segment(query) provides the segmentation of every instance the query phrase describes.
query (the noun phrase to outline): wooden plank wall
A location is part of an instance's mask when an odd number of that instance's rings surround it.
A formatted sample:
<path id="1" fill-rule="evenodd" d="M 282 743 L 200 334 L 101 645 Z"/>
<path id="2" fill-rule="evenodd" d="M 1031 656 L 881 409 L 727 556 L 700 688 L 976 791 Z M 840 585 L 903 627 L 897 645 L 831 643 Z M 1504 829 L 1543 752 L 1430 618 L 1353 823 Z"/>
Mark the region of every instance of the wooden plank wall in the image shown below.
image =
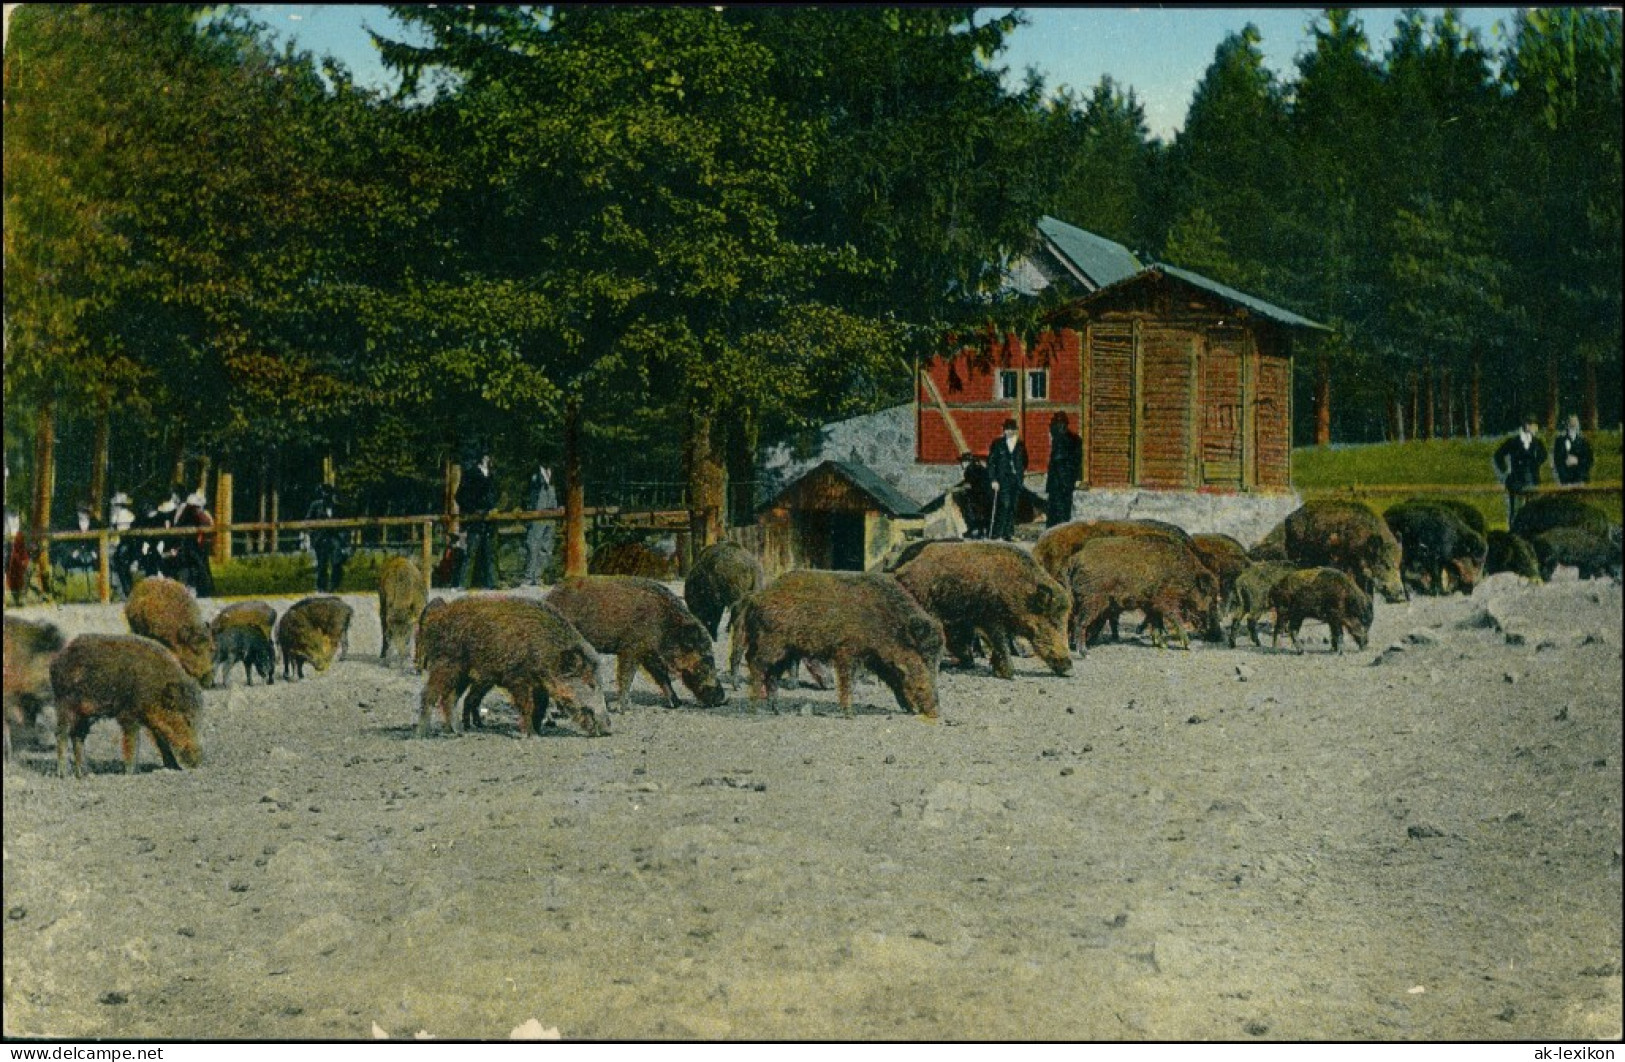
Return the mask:
<path id="1" fill-rule="evenodd" d="M 1193 487 L 1192 446 L 1189 429 L 1190 413 L 1195 397 L 1190 352 L 1190 330 L 1151 322 L 1142 327 L 1140 348 L 1141 414 L 1138 424 L 1139 484 L 1150 488 L 1177 489 Z"/>
<path id="2" fill-rule="evenodd" d="M 1209 330 L 1204 337 L 1202 358 L 1201 431 L 1200 450 L 1201 484 L 1210 488 L 1233 490 L 1240 489 L 1243 482 L 1243 378 L 1241 361 L 1237 353 L 1239 333 L 1227 330 Z"/>
<path id="3" fill-rule="evenodd" d="M 1134 333 L 1132 324 L 1125 321 L 1094 322 L 1090 330 L 1089 363 L 1087 371 L 1089 390 L 1086 401 L 1090 427 L 1089 451 L 1086 455 L 1087 479 L 1090 486 L 1100 488 L 1128 486 L 1131 482 L 1133 461 L 1132 438 L 1132 411 L 1134 368 Z"/>
<path id="4" fill-rule="evenodd" d="M 1254 477 L 1256 486 L 1268 490 L 1290 490 L 1291 460 L 1291 362 L 1286 358 L 1260 352 L 1257 362 L 1254 405 L 1256 471 Z"/>

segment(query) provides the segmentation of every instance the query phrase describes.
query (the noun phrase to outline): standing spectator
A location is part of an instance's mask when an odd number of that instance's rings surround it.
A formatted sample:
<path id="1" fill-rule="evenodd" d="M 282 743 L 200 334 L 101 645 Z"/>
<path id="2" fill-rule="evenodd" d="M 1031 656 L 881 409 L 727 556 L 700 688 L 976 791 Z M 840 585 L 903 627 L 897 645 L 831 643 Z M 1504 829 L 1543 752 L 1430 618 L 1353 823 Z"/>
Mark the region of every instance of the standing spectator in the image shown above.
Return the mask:
<path id="1" fill-rule="evenodd" d="M 1067 414 L 1058 410 L 1051 419 L 1050 428 L 1051 445 L 1046 480 L 1047 505 L 1046 510 L 1046 526 L 1051 527 L 1068 522 L 1072 517 L 1074 491 L 1081 477 L 1082 459 L 1082 438 L 1071 431 Z"/>
<path id="2" fill-rule="evenodd" d="M 129 495 L 121 490 L 114 493 L 110 503 L 109 524 L 110 530 L 119 533 L 108 541 L 112 551 L 110 562 L 113 577 L 117 580 L 122 595 L 127 599 L 133 587 L 132 567 L 138 562 L 142 543 L 135 537 L 122 534 L 134 526 L 136 518 Z"/>
<path id="3" fill-rule="evenodd" d="M 151 538 L 148 553 L 144 555 L 143 568 L 149 576 L 160 574 L 173 578 L 178 577 L 180 565 L 180 551 L 178 538 L 169 536 Z M 157 505 L 155 510 L 148 514 L 148 526 L 154 529 L 173 529 L 184 494 L 181 487 L 173 486 L 169 496 Z"/>
<path id="4" fill-rule="evenodd" d="M 213 519 L 207 508 L 205 495 L 200 491 L 191 494 L 177 513 L 175 526 L 197 528 L 197 533 L 179 540 L 180 570 L 199 598 L 213 596 L 214 592 L 210 559 L 213 543 Z"/>
<path id="5" fill-rule="evenodd" d="M 164 539 L 137 535 L 132 537 L 136 563 L 144 577 L 154 577 L 161 573 L 162 568 Z M 174 505 L 165 500 L 136 518 L 132 525 L 132 530 L 139 531 L 160 529 L 169 527 Z"/>
<path id="6" fill-rule="evenodd" d="M 1518 432 L 1505 440 L 1494 453 L 1493 461 L 1495 470 L 1507 492 L 1508 526 L 1512 526 L 1518 510 L 1521 506 L 1523 493 L 1536 487 L 1540 481 L 1540 470 L 1547 460 L 1547 451 L 1539 436 L 1539 420 L 1531 414 L 1525 417 Z"/>
<path id="7" fill-rule="evenodd" d="M 1566 431 L 1558 435 L 1552 449 L 1552 462 L 1557 481 L 1563 485 L 1576 485 L 1588 483 L 1593 461 L 1592 449 L 1588 440 L 1581 434 L 1579 416 L 1571 414 L 1567 420 Z"/>
<path id="8" fill-rule="evenodd" d="M 528 585 L 540 585 L 551 569 L 555 549 L 556 529 L 552 520 L 534 522 L 529 526 L 526 537 L 527 563 L 524 580 Z M 529 483 L 530 507 L 537 511 L 555 509 L 559 504 L 552 480 L 552 470 L 542 463 Z"/>
<path id="9" fill-rule="evenodd" d="M 1013 540 L 1018 505 L 1024 486 L 1024 477 L 1028 464 L 1028 455 L 1024 443 L 1020 438 L 1018 423 L 1013 417 L 1005 420 L 1002 435 L 990 444 L 987 466 L 993 492 L 994 512 L 991 531 L 989 537 L 993 539 Z"/>
<path id="10" fill-rule="evenodd" d="M 337 593 L 342 582 L 343 568 L 348 556 L 347 534 L 343 529 L 319 528 L 309 532 L 308 537 L 316 558 L 316 590 L 321 593 Z M 305 520 L 331 520 L 340 518 L 339 499 L 332 484 L 323 483 L 318 486 L 316 497 L 305 514 Z"/>
<path id="11" fill-rule="evenodd" d="M 982 539 L 988 534 L 993 510 L 993 494 L 990 479 L 986 468 L 974 453 L 967 451 L 959 456 L 965 472 L 961 484 L 955 488 L 954 495 L 967 526 L 966 537 L 973 539 Z"/>
<path id="12" fill-rule="evenodd" d="M 479 462 L 464 470 L 456 497 L 459 513 L 464 517 L 475 517 L 463 528 L 467 542 L 467 557 L 473 569 L 470 581 L 470 589 L 494 589 L 496 584 L 495 544 L 495 526 L 482 518 L 496 507 L 496 492 L 492 469 L 492 458 L 487 450 L 482 450 Z"/>
<path id="13" fill-rule="evenodd" d="M 88 573 L 95 571 L 98 564 L 97 541 L 80 539 L 62 543 L 57 550 L 57 563 L 70 575 L 76 571 Z M 93 514 L 93 505 L 88 500 L 78 504 L 74 531 L 85 532 L 96 530 Z"/>
<path id="14" fill-rule="evenodd" d="M 5 577 L 7 589 L 12 593 L 14 605 L 22 606 L 27 587 L 27 578 L 31 557 L 23 531 L 20 515 L 7 507 L 4 513 L 6 553 L 5 560 Z"/>

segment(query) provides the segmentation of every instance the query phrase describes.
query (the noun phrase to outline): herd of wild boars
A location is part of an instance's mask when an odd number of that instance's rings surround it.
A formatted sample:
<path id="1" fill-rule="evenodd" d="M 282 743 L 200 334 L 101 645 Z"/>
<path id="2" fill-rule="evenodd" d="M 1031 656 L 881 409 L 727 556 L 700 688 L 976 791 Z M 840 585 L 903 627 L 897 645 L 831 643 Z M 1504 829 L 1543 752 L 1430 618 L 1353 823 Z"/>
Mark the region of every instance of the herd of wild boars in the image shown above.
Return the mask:
<path id="1" fill-rule="evenodd" d="M 940 713 L 939 666 L 970 667 L 985 654 L 995 678 L 1013 677 L 1013 654 L 1031 652 L 1057 676 L 1067 676 L 1124 614 L 1137 614 L 1153 646 L 1189 645 L 1193 636 L 1234 647 L 1241 624 L 1260 647 L 1259 621 L 1273 614 L 1272 648 L 1285 636 L 1295 652 L 1306 620 L 1327 625 L 1334 654 L 1347 636 L 1364 649 L 1377 613 L 1373 601 L 1470 591 L 1484 576 L 1507 570 L 1537 580 L 1566 564 L 1585 578 L 1620 574 L 1620 531 L 1602 513 L 1578 499 L 1557 496 L 1530 501 L 1508 531 L 1488 530 L 1479 511 L 1452 500 L 1415 498 L 1378 513 L 1357 501 L 1329 500 L 1306 503 L 1251 549 L 1223 534 L 1195 534 L 1156 519 L 1076 521 L 1047 530 L 1034 544 L 931 539 L 910 544 L 878 572 L 795 570 L 769 581 L 755 555 L 733 543 L 714 545 L 697 558 L 679 594 L 647 576 L 598 574 L 562 580 L 539 598 L 494 592 L 426 601 L 422 573 L 405 558 L 391 558 L 380 570 L 378 602 L 384 668 L 412 665 L 424 676 L 416 730 L 482 728 L 482 700 L 494 688 L 505 690 L 520 718 L 520 736 L 536 734 L 563 718 L 588 737 L 611 734 L 610 695 L 599 674 L 603 656 L 617 657 L 616 701 L 623 712 L 637 671 L 649 674 L 672 709 L 684 703 L 680 687 L 702 708 L 728 700 L 716 666 L 716 640 L 728 632 L 730 677 L 745 664 L 750 705 L 773 698 L 803 662 L 821 686 L 823 668 L 833 668 L 838 704 L 850 715 L 854 676 L 867 672 L 888 688 L 902 710 L 933 720 Z M 235 666 L 271 685 L 279 653 L 284 680 L 316 677 L 345 655 L 354 609 L 337 596 L 309 596 L 280 613 L 266 602 L 231 603 L 205 624 L 197 601 L 181 583 L 158 577 L 137 584 L 124 610 L 131 635 L 85 634 L 68 642 L 53 624 L 5 617 L 5 736 L 9 760 L 12 726 L 31 728 L 44 706 L 55 704 L 58 772 L 83 773 L 83 742 L 94 720 L 118 721 L 126 770 L 133 770 L 144 729 L 167 767 L 196 767 L 202 759 L 197 737 L 204 685 L 228 686 Z"/>

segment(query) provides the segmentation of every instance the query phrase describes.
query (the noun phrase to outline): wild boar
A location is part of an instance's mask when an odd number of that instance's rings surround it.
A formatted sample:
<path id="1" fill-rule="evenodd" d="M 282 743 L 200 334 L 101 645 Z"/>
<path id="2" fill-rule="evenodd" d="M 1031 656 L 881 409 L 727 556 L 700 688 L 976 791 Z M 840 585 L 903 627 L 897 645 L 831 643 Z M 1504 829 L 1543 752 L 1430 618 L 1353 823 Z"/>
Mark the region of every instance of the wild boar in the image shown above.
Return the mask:
<path id="1" fill-rule="evenodd" d="M 597 682 L 598 656 L 577 630 L 556 609 L 542 601 L 498 594 L 468 596 L 425 611 L 419 651 L 427 676 L 420 704 L 418 736 L 428 737 L 432 712 L 437 708 L 447 729 L 454 729 L 452 710 L 457 699 L 467 691 L 471 700 L 498 686 L 506 690 L 521 718 L 520 737 L 540 732 L 553 701 L 569 712 L 576 725 L 589 736 L 608 735 L 611 723 Z"/>
<path id="2" fill-rule="evenodd" d="M 1073 667 L 1066 636 L 1066 619 L 1072 603 L 1068 591 L 1045 572 L 1027 552 L 1015 546 L 995 542 L 947 541 L 928 543 L 901 558 L 902 562 L 893 573 L 901 585 L 943 625 L 948 654 L 962 665 L 970 665 L 978 632 L 989 645 L 993 674 L 1007 680 L 1014 676 L 1008 647 L 1013 636 L 1025 637 L 1055 674 L 1067 675 Z"/>
<path id="3" fill-rule="evenodd" d="M 1387 525 L 1370 507 L 1361 502 L 1339 499 L 1321 499 L 1308 502 L 1288 516 L 1285 522 L 1287 558 L 1302 568 L 1325 566 L 1335 567 L 1350 574 L 1361 589 L 1368 594 L 1380 592 L 1390 602 L 1404 601 L 1408 596 L 1401 574 L 1403 557 L 1401 545 Z"/>
<path id="4" fill-rule="evenodd" d="M 209 627 L 204 624 L 196 598 L 188 587 L 172 578 L 152 577 L 143 580 L 135 586 L 125 606 L 126 618 L 132 633 L 158 641 L 174 654 L 188 675 L 205 684 L 211 683 L 214 663 L 214 645 Z"/>
<path id="5" fill-rule="evenodd" d="M 408 647 L 427 601 L 422 573 L 409 559 L 392 555 L 380 566 L 378 580 L 379 613 L 382 633 L 381 663 L 389 667 L 392 651 L 403 662 L 408 659 Z"/>
<path id="6" fill-rule="evenodd" d="M 1348 573 L 1332 566 L 1292 571 L 1276 582 L 1269 592 L 1268 604 L 1276 611 L 1272 647 L 1278 645 L 1279 636 L 1285 629 L 1295 650 L 1302 651 L 1297 635 L 1305 619 L 1317 619 L 1330 627 L 1332 652 L 1341 652 L 1343 631 L 1350 633 L 1361 650 L 1366 647 L 1373 614 L 1371 598 Z"/>
<path id="7" fill-rule="evenodd" d="M 4 617 L 3 693 L 4 703 L 4 756 L 9 760 L 12 754 L 11 729 L 14 725 L 32 728 L 45 704 L 52 701 L 50 667 L 65 645 L 61 630 L 49 623 L 28 621 L 8 615 Z"/>
<path id="8" fill-rule="evenodd" d="M 713 644 L 703 625 L 669 589 L 652 580 L 628 576 L 590 576 L 562 579 L 544 599 L 568 619 L 597 652 L 616 654 L 619 704 L 623 710 L 637 668 L 642 667 L 654 679 L 671 708 L 681 704 L 672 685 L 673 674 L 679 677 L 703 706 L 716 707 L 727 699 L 716 673 Z"/>
<path id="9" fill-rule="evenodd" d="M 139 636 L 85 634 L 74 639 L 57 657 L 50 668 L 57 709 L 58 774 L 65 774 L 64 755 L 71 741 L 75 776 L 84 776 L 83 743 L 94 720 L 114 718 L 122 729 L 122 752 L 126 773 L 134 773 L 141 727 L 146 727 L 167 768 L 196 767 L 202 762 L 197 737 L 202 698 L 200 687 L 167 648 L 155 641 Z"/>
<path id="10" fill-rule="evenodd" d="M 706 628 L 714 642 L 719 635 L 721 619 L 743 598 L 763 588 L 766 584 L 765 573 L 759 560 L 748 550 L 734 542 L 723 541 L 706 548 L 696 560 L 685 582 L 683 595 L 688 607 Z"/>
<path id="11" fill-rule="evenodd" d="M 835 666 L 838 700 L 843 713 L 851 715 L 851 687 L 854 669 L 863 665 L 891 689 L 901 707 L 932 720 L 938 716 L 936 671 L 944 646 L 943 628 L 890 574 L 798 570 L 787 573 L 749 599 L 742 611 L 743 653 L 750 675 L 752 701 L 758 702 L 772 695 L 780 678 L 800 659 L 828 660 Z"/>

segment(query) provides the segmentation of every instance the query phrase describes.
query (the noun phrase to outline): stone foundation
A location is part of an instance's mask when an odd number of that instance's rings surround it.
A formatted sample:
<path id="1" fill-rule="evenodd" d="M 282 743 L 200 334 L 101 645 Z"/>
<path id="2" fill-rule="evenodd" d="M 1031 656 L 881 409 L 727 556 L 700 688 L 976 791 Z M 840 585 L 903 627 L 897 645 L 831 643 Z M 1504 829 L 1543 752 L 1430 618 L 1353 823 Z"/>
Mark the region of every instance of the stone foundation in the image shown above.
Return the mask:
<path id="1" fill-rule="evenodd" d="M 1191 533 L 1218 533 L 1232 536 L 1250 548 L 1304 503 L 1297 493 L 1250 493 L 1222 494 L 1158 490 L 1111 490 L 1091 489 L 1074 492 L 1073 520 L 1124 519 L 1155 519 L 1174 524 Z"/>

